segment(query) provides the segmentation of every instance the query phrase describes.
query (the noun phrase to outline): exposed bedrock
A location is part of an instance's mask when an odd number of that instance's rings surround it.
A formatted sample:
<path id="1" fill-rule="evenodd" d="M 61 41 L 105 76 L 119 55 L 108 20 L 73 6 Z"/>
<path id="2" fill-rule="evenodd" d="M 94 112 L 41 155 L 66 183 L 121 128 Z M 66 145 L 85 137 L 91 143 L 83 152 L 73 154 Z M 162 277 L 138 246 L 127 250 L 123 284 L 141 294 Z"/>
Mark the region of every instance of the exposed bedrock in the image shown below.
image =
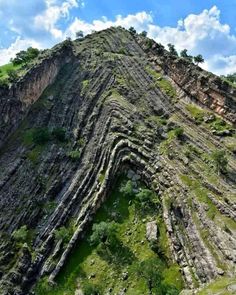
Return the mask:
<path id="1" fill-rule="evenodd" d="M 212 110 L 216 113 L 224 117 L 236 125 L 236 89 L 220 79 L 219 77 L 209 72 L 203 70 L 196 65 L 183 58 L 172 57 L 166 50 L 158 55 L 159 45 L 154 42 L 150 50 L 142 38 L 138 37 L 137 40 L 140 45 L 147 53 L 151 61 L 163 71 L 163 73 L 173 80 L 180 88 L 185 96 L 191 100 L 195 100 L 195 102 Z"/>
<path id="2" fill-rule="evenodd" d="M 204 126 L 199 126 L 193 123 L 185 109 L 186 101 L 179 96 L 175 103 L 154 80 L 147 68 L 157 69 L 150 57 L 130 33 L 122 29 L 111 28 L 74 42 L 72 48 L 52 57 L 36 67 L 16 87 L 6 106 L 4 126 L 8 126 L 9 131 L 19 124 L 24 116 L 24 122 L 8 140 L 4 142 L 0 158 L 0 228 L 2 235 L 0 242 L 0 294 L 30 294 L 30 290 L 37 280 L 46 275 L 49 281 L 53 283 L 75 245 L 80 242 L 94 215 L 107 197 L 118 175 L 132 168 L 141 178 L 147 186 L 159 195 L 162 205 L 162 213 L 166 226 L 173 261 L 179 264 L 187 288 L 194 289 L 223 275 L 235 276 L 236 248 L 234 213 L 232 209 L 235 204 L 235 183 L 225 175 L 218 175 L 203 156 L 211 152 L 216 148 L 225 148 L 224 144 Z M 177 66 L 178 61 L 172 60 L 173 68 L 165 71 L 188 95 L 195 87 L 193 83 L 197 83 L 198 91 L 194 98 L 199 99 L 200 91 L 205 95 L 210 93 L 214 87 L 210 83 L 207 91 L 190 74 L 180 73 L 181 65 Z M 15 241 L 13 232 L 25 225 L 31 230 L 32 235 L 30 241 L 20 246 Z M 228 92 L 221 112 L 230 122 L 235 114 L 235 101 Z M 68 227 L 73 223 L 73 232 L 68 243 L 55 240 L 55 230 L 63 226 Z M 29 135 L 40 127 L 50 135 L 43 143 L 33 140 Z M 234 155 L 229 151 L 229 173 L 235 173 L 236 164 Z M 65 139 L 60 141 L 52 132 L 56 127 L 65 130 Z M 5 129 L 1 127 L 1 141 L 6 137 Z M 212 110 L 219 111 L 212 103 L 206 103 Z M 169 56 L 165 65 L 172 68 Z M 183 127 L 183 134 L 178 136 L 179 127 Z M 14 102 L 18 108 L 15 113 Z M 191 147 L 192 154 L 188 155 Z M 13 249 L 9 255 L 9 248 Z"/>

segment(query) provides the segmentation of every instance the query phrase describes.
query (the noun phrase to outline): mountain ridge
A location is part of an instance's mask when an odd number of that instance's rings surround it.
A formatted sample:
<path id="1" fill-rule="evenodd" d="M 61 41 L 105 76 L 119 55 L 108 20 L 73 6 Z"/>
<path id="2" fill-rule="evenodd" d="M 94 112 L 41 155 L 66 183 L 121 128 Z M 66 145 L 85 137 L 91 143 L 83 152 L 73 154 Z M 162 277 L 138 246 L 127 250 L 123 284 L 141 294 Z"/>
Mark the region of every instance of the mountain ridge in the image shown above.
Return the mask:
<path id="1" fill-rule="evenodd" d="M 167 231 L 172 257 L 179 265 L 187 288 L 194 289 L 223 275 L 233 276 L 236 256 L 235 221 L 235 153 L 230 146 L 235 144 L 235 101 L 236 89 L 229 86 L 219 78 L 182 59 L 172 56 L 153 41 L 149 49 L 147 39 L 120 28 L 111 28 L 72 42 L 68 40 L 53 49 L 52 53 L 35 66 L 17 83 L 9 89 L 0 89 L 1 130 L 0 137 L 1 152 L 0 157 L 0 205 L 1 211 L 0 228 L 4 235 L 1 256 L 6 265 L 2 267 L 1 287 L 4 294 L 30 294 L 30 288 L 45 274 L 50 282 L 54 281 L 77 243 L 81 240 L 93 216 L 108 196 L 119 171 L 125 173 L 132 168 L 148 187 L 159 196 L 162 204 L 161 212 Z M 215 171 L 211 155 L 216 149 L 227 149 L 229 161 L 227 174 Z M 33 239 L 19 248 L 12 234 L 25 225 L 34 232 Z M 60 243 L 55 240 L 55 231 L 63 226 L 67 226 L 73 219 L 74 229 L 68 243 Z M 63 133 L 63 137 L 55 136 L 56 130 Z M 8 255 L 8 247 L 12 248 L 13 255 Z M 206 241 L 204 234 L 210 235 L 210 241 Z M 58 251 L 60 256 L 52 261 Z"/>

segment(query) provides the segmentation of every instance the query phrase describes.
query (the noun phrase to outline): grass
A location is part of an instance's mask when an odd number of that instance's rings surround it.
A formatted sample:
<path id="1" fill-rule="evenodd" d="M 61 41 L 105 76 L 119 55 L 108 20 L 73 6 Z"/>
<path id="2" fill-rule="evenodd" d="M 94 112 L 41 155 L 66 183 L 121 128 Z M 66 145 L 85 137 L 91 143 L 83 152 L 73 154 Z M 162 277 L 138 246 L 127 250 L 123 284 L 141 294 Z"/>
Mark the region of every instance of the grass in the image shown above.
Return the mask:
<path id="1" fill-rule="evenodd" d="M 235 290 L 230 291 L 230 289 L 229 289 L 231 285 L 235 285 L 236 284 L 236 280 L 235 278 L 223 277 L 224 278 L 220 278 L 211 283 L 203 289 L 196 294 L 199 295 L 207 295 L 218 294 L 227 295 L 231 295 L 235 294 Z"/>
<path id="2" fill-rule="evenodd" d="M 153 78 L 155 82 L 151 87 L 156 87 L 156 86 L 160 88 L 166 95 L 173 99 L 177 96 L 175 88 L 172 85 L 172 84 L 159 73 L 156 72 L 156 71 L 149 67 L 146 67 L 146 70 L 149 74 Z"/>
<path id="3" fill-rule="evenodd" d="M 79 242 L 71 254 L 63 268 L 56 279 L 57 286 L 52 287 L 48 286 L 45 278 L 40 281 L 36 288 L 36 294 L 60 295 L 64 294 L 73 295 L 79 284 L 84 289 L 88 284 L 94 286 L 98 286 L 101 291 L 101 294 L 105 294 L 112 287 L 112 294 L 116 294 L 123 288 L 127 288 L 126 294 L 130 295 L 134 295 L 148 294 L 147 284 L 144 278 L 140 277 L 136 270 L 139 263 L 155 257 L 161 260 L 164 259 L 151 250 L 149 243 L 146 239 L 146 221 L 156 219 L 159 226 L 159 230 L 160 234 L 159 241 L 160 246 L 165 253 L 167 253 L 168 243 L 166 229 L 161 216 L 157 218 L 158 212 L 150 214 L 148 213 L 142 217 L 137 214 L 134 203 L 134 196 L 126 197 L 118 190 L 123 179 L 119 179 L 117 183 L 114 187 L 110 196 L 104 204 L 98 211 L 92 223 L 115 221 L 118 229 L 117 236 L 119 247 L 116 248 L 111 257 L 99 254 L 96 247 L 90 245 L 88 241 L 91 234 L 91 228 L 87 233 L 85 238 Z M 183 287 L 183 283 L 178 266 L 169 262 L 164 261 L 165 267 L 163 272 L 164 282 L 176 286 L 180 291 Z M 128 278 L 122 280 L 122 273 L 128 272 Z"/>
<path id="4" fill-rule="evenodd" d="M 10 70 L 19 70 L 21 67 L 21 65 L 14 65 L 11 63 L 7 63 L 9 64 L 6 64 L 2 66 L 0 66 L 0 80 L 7 79 L 9 77 L 7 73 Z"/>
<path id="5" fill-rule="evenodd" d="M 215 132 L 216 135 L 221 135 L 222 132 L 227 131 L 233 132 L 233 128 L 230 124 L 226 123 L 223 119 L 213 113 L 202 109 L 193 104 L 189 104 L 185 106 L 187 107 L 186 108 L 190 114 L 193 119 L 195 120 L 196 124 L 200 124 L 199 125 L 203 123 L 205 119 L 210 118 L 205 124 L 205 126 Z"/>
<path id="6" fill-rule="evenodd" d="M 205 203 L 208 207 L 207 216 L 216 223 L 224 230 L 226 226 L 228 228 L 233 232 L 234 232 L 236 231 L 236 222 L 230 218 L 226 216 L 221 214 L 217 208 L 212 202 L 210 198 L 208 197 L 208 193 L 214 194 L 210 192 L 205 188 L 201 185 L 200 181 L 197 180 L 192 178 L 187 175 L 181 175 L 181 180 L 190 188 L 193 193 L 198 199 L 200 202 Z M 217 196 L 214 197 L 217 199 Z"/>

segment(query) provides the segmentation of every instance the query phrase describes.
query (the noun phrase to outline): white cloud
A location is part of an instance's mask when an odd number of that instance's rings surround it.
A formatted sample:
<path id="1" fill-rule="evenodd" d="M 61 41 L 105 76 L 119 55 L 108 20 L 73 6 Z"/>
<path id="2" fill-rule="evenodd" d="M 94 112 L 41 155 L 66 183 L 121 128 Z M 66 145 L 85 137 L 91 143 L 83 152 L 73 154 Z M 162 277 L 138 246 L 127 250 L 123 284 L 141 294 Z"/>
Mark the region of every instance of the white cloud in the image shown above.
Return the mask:
<path id="1" fill-rule="evenodd" d="M 94 30 L 99 31 L 107 28 L 111 26 L 121 26 L 127 28 L 133 25 L 138 32 L 145 30 L 148 32 L 148 36 L 165 45 L 171 43 L 175 45 L 178 51 L 182 50 L 186 48 L 192 55 L 202 54 L 206 61 L 203 65 L 204 68 L 217 74 L 227 74 L 236 71 L 236 62 L 235 58 L 236 48 L 236 36 L 231 34 L 229 25 L 220 23 L 220 10 L 214 5 L 210 10 L 205 9 L 199 15 L 191 14 L 185 18 L 178 21 L 176 27 L 168 27 L 170 26 L 161 27 L 153 23 L 153 18 L 151 13 L 144 12 L 140 12 L 134 15 L 129 15 L 125 17 L 118 15 L 114 21 L 109 20 L 105 17 L 99 20 L 95 20 L 91 23 L 88 23 L 78 18 L 76 18 L 66 31 L 64 35 L 73 37 L 74 39 L 76 31 L 82 30 L 86 34 L 87 34 Z"/>
<path id="2" fill-rule="evenodd" d="M 15 41 L 14 43 L 13 43 L 7 48 L 0 49 L 0 65 L 2 65 L 8 63 L 11 58 L 15 56 L 15 54 L 21 50 L 24 50 L 31 46 L 34 47 L 40 48 L 40 44 L 37 42 L 33 40 L 25 40 L 18 37 Z"/>
<path id="3" fill-rule="evenodd" d="M 202 54 L 206 61 L 203 65 L 204 68 L 217 74 L 226 74 L 236 72 L 236 35 L 231 34 L 230 26 L 226 24 L 222 24 L 220 17 L 220 10 L 215 6 L 208 10 L 206 9 L 199 14 L 191 14 L 184 18 L 179 20 L 175 27 L 166 26 L 162 27 L 155 24 L 151 13 L 145 11 L 125 16 L 117 15 L 113 21 L 104 16 L 91 22 L 87 22 L 77 17 L 73 20 L 65 30 L 62 30 L 60 26 L 66 18 L 67 21 L 70 16 L 70 11 L 75 8 L 84 6 L 84 0 L 44 0 L 46 5 L 46 9 L 34 17 L 34 25 L 35 32 L 41 31 L 42 35 L 38 36 L 45 36 L 45 32 L 49 33 L 50 37 L 43 40 L 39 39 L 43 48 L 49 44 L 53 44 L 64 39 L 69 36 L 74 38 L 77 31 L 82 30 L 85 35 L 92 32 L 102 30 L 114 26 L 121 26 L 127 28 L 134 26 L 139 33 L 144 30 L 148 32 L 148 36 L 165 45 L 169 43 L 175 44 L 178 51 L 186 48 L 191 55 Z M 25 47 L 32 45 L 33 41 L 29 38 L 18 38 L 8 49 L 0 49 L 0 65 L 4 61 L 8 61 L 8 56 L 13 57 L 13 52 L 17 52 L 16 48 L 20 45 L 27 44 Z M 16 32 L 18 29 L 14 27 Z"/>
<path id="4" fill-rule="evenodd" d="M 79 2 L 76 0 L 66 0 L 60 4 L 59 5 L 57 0 L 45 0 L 46 6 L 46 10 L 42 13 L 34 17 L 34 26 L 39 29 L 41 30 L 43 29 L 51 33 L 54 38 L 59 39 L 59 40 L 63 38 L 63 31 L 57 28 L 57 24 L 60 19 L 69 17 L 70 10 L 79 6 Z M 85 2 L 81 2 L 82 7 L 83 6 Z"/>
<path id="5" fill-rule="evenodd" d="M 91 23 L 88 23 L 78 18 L 75 18 L 73 22 L 68 28 L 65 33 L 65 35 L 74 38 L 77 31 L 83 31 L 85 35 L 86 34 L 90 33 L 95 30 L 96 31 L 98 31 L 103 30 L 112 26 L 121 26 L 128 29 L 129 27 L 133 26 L 139 31 L 141 31 L 148 28 L 148 24 L 152 22 L 153 20 L 152 15 L 146 12 L 140 12 L 134 15 L 129 15 L 125 17 L 123 17 L 120 15 L 116 16 L 116 17 L 115 21 L 108 20 L 106 17 L 101 17 L 103 18 L 99 20 L 95 20 Z"/>

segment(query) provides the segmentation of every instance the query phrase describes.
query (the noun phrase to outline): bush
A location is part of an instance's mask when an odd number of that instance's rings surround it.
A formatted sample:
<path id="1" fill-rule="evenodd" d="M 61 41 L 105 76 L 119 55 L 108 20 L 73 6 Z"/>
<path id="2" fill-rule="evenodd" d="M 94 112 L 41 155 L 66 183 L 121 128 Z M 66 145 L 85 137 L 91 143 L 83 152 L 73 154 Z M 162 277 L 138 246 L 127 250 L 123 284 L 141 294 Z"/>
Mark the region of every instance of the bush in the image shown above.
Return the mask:
<path id="1" fill-rule="evenodd" d="M 102 222 L 93 225 L 92 230 L 92 234 L 90 238 L 90 244 L 96 246 L 100 244 L 107 246 L 113 245 L 116 240 L 116 236 L 117 228 L 116 224 L 114 222 L 110 222 L 110 223 L 102 221 Z"/>
<path id="2" fill-rule="evenodd" d="M 100 292 L 100 288 L 98 286 L 90 284 L 91 283 L 88 283 L 84 285 L 83 290 L 83 294 L 86 295 L 97 295 L 101 294 Z"/>
<path id="3" fill-rule="evenodd" d="M 8 69 L 7 72 L 8 77 L 9 75 L 9 81 L 13 83 L 17 81 L 18 77 L 16 70 L 12 69 Z"/>
<path id="4" fill-rule="evenodd" d="M 141 189 L 141 190 L 136 196 L 135 200 L 136 204 L 136 207 L 139 211 L 140 207 L 142 211 L 152 211 L 159 208 L 160 204 L 160 201 L 157 195 L 152 191 L 148 189 Z"/>
<path id="5" fill-rule="evenodd" d="M 226 173 L 227 169 L 228 161 L 226 154 L 227 153 L 223 150 L 217 150 L 213 152 L 212 152 L 211 156 L 215 165 L 216 171 L 219 173 Z"/>
<path id="6" fill-rule="evenodd" d="M 52 136 L 57 140 L 61 142 L 65 142 L 66 140 L 66 132 L 64 128 L 58 127 L 56 129 L 55 127 L 52 131 Z"/>
<path id="7" fill-rule="evenodd" d="M 185 130 L 181 127 L 177 127 L 174 131 L 175 135 L 178 139 L 181 139 L 183 135 L 184 131 Z"/>
<path id="8" fill-rule="evenodd" d="M 28 230 L 26 225 L 25 225 L 23 226 L 22 226 L 17 230 L 14 231 L 12 235 L 15 240 L 19 242 L 26 242 L 28 235 Z"/>
<path id="9" fill-rule="evenodd" d="M 32 139 L 33 143 L 40 145 L 42 145 L 48 142 L 50 138 L 50 134 L 47 128 L 41 127 L 43 128 L 38 128 L 34 129 L 32 135 Z"/>
<path id="10" fill-rule="evenodd" d="M 57 241 L 62 240 L 64 242 L 68 242 L 70 240 L 71 234 L 70 230 L 63 226 L 61 227 L 55 231 L 55 238 Z"/>
<path id="11" fill-rule="evenodd" d="M 74 150 L 72 151 L 67 154 L 69 158 L 70 158 L 74 161 L 78 160 L 80 157 L 80 153 L 81 155 L 80 150 Z"/>
<path id="12" fill-rule="evenodd" d="M 126 181 L 128 182 L 122 184 L 120 190 L 120 192 L 126 196 L 127 197 L 132 197 L 134 195 L 133 190 L 133 185 L 131 180 Z"/>

